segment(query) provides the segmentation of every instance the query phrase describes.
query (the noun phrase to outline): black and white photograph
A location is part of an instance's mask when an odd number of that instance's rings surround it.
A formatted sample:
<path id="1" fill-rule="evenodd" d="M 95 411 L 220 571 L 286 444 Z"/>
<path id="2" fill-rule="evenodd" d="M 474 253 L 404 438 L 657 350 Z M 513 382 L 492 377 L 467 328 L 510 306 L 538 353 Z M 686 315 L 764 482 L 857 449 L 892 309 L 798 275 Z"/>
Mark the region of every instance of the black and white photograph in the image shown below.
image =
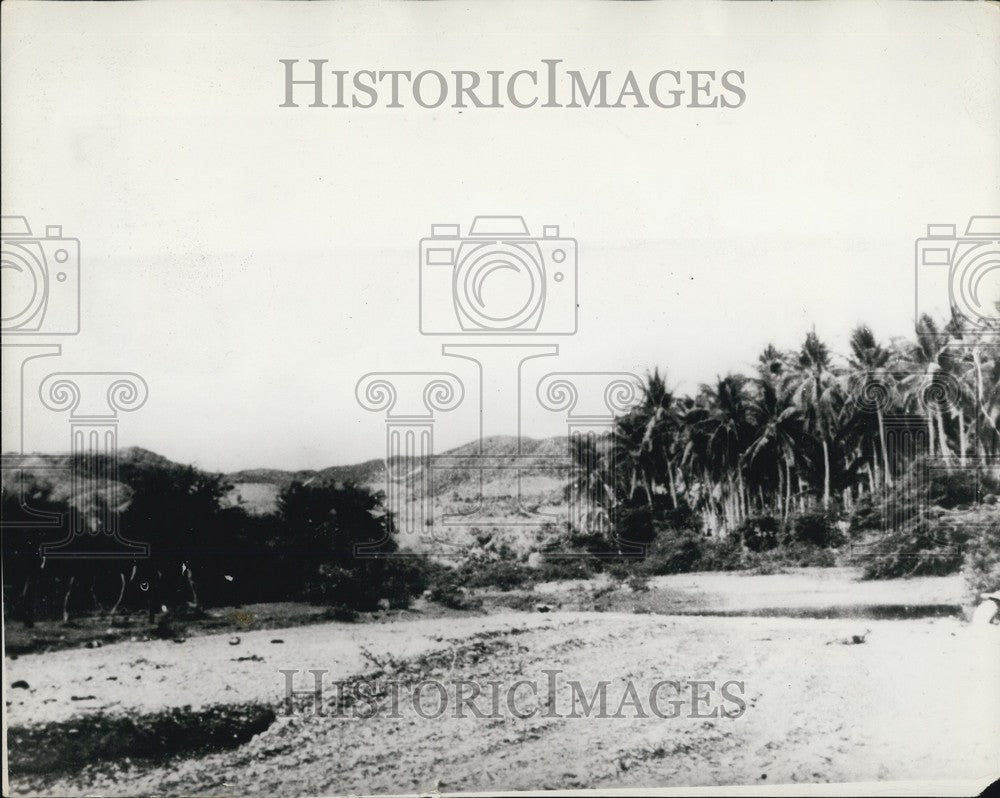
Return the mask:
<path id="1" fill-rule="evenodd" d="M 0 5 L 2 454 L 3 794 L 12 796 L 749 795 L 980 795 L 999 788 L 1000 746 L 1000 5 L 996 2 L 631 2 L 512 0 L 397 2 L 7 0 Z"/>

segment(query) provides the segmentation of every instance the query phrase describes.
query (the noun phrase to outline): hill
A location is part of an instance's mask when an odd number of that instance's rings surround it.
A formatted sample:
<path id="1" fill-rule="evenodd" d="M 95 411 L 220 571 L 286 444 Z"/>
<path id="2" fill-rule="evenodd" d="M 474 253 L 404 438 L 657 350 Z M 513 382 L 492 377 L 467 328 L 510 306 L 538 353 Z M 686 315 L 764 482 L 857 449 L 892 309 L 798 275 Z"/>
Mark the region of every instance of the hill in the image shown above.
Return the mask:
<path id="1" fill-rule="evenodd" d="M 510 436 L 495 436 L 462 445 L 433 456 L 430 462 L 431 477 L 423 473 L 422 464 L 398 457 L 389 464 L 399 484 L 388 486 L 385 460 L 372 460 L 353 465 L 331 467 L 314 471 L 285 471 L 274 469 L 249 469 L 226 475 L 232 487 L 228 500 L 254 515 L 274 512 L 279 492 L 293 481 L 351 482 L 386 493 L 386 506 L 396 514 L 400 543 L 405 547 L 449 558 L 476 545 L 487 550 L 506 546 L 522 553 L 537 546 L 541 526 L 546 522 L 554 523 L 566 517 L 565 491 L 568 477 L 564 467 L 552 465 L 566 454 L 566 438 L 520 439 Z M 426 523 L 430 514 L 434 524 Z"/>
<path id="2" fill-rule="evenodd" d="M 396 458 L 389 464 L 398 482 L 387 491 L 386 462 L 377 459 L 313 470 L 285 470 L 262 467 L 223 474 L 231 487 L 225 501 L 255 516 L 275 512 L 280 491 L 294 481 L 331 483 L 350 481 L 373 490 L 386 492 L 386 506 L 396 514 L 402 546 L 446 556 L 474 544 L 488 549 L 507 545 L 521 552 L 534 546 L 541 523 L 565 518 L 565 490 L 568 476 L 562 461 L 566 451 L 566 438 L 529 439 L 510 436 L 496 436 L 470 442 L 433 456 L 430 461 L 431 476 L 423 473 L 423 464 L 404 458 Z M 21 467 L 28 479 L 51 488 L 53 497 L 82 507 L 94 500 L 94 483 L 88 480 L 74 487 L 68 454 L 5 455 L 4 487 L 8 490 L 16 472 L 9 469 Z M 129 472 L 124 466 L 146 468 L 181 466 L 160 454 L 138 447 L 128 447 L 119 451 L 119 472 Z M 126 479 L 114 484 L 117 506 L 126 506 L 132 494 Z M 425 522 L 429 514 L 434 518 L 433 526 Z"/>

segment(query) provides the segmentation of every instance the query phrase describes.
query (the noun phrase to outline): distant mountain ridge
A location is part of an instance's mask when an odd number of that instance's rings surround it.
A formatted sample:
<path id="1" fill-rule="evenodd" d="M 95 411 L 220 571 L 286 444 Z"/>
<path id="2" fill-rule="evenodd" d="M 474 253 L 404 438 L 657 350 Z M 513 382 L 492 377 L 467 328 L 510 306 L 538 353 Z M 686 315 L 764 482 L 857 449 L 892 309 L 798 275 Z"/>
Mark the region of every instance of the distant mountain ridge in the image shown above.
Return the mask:
<path id="1" fill-rule="evenodd" d="M 518 549 L 527 547 L 529 527 L 522 523 L 525 513 L 536 513 L 553 520 L 567 517 L 567 439 L 563 437 L 536 439 L 492 435 L 431 456 L 431 480 L 422 471 L 424 464 L 413 459 L 395 458 L 390 465 L 403 479 L 387 490 L 386 462 L 378 459 L 320 469 L 287 470 L 270 468 L 252 468 L 221 474 L 231 487 L 225 499 L 228 506 L 237 506 L 253 516 L 275 512 L 281 491 L 294 481 L 320 484 L 350 482 L 377 491 L 386 491 L 386 507 L 396 513 L 402 542 L 406 547 L 438 552 L 442 548 L 441 534 L 446 534 L 448 547 L 468 545 L 485 534 L 498 546 L 503 540 Z M 92 502 L 93 486 L 77 495 L 71 472 L 71 454 L 44 454 L 5 455 L 4 483 L 7 487 L 19 468 L 39 482 L 51 484 L 54 496 L 76 504 Z M 139 446 L 119 449 L 119 481 L 115 488 L 116 506 L 123 507 L 132 499 L 125 466 L 188 467 Z M 468 520 L 441 533 L 440 522 L 460 516 Z M 429 507 L 434 519 L 434 525 L 420 521 Z"/>
<path id="2" fill-rule="evenodd" d="M 287 470 L 268 468 L 245 469 L 224 474 L 231 483 L 269 483 L 283 487 L 294 481 L 314 480 L 343 482 L 352 481 L 358 484 L 369 484 L 373 479 L 384 478 L 385 459 L 371 459 L 357 464 L 332 466 L 321 469 Z M 474 458 L 479 456 L 504 457 L 532 457 L 545 458 L 563 456 L 566 451 L 566 439 L 559 436 L 545 439 L 518 438 L 514 436 L 488 436 L 481 441 L 475 440 L 443 452 L 436 453 L 433 457 L 464 458 Z M 394 462 L 400 462 L 405 458 L 397 458 Z"/>
<path id="3" fill-rule="evenodd" d="M 289 470 L 265 467 L 251 468 L 225 472 L 193 466 L 207 473 L 221 473 L 230 483 L 264 483 L 285 486 L 294 481 L 317 479 L 324 481 L 352 481 L 359 484 L 369 483 L 373 478 L 384 477 L 385 459 L 377 458 L 354 464 L 330 466 L 320 469 Z M 546 458 L 563 456 L 566 451 L 566 439 L 560 436 L 538 439 L 498 435 L 472 441 L 443 452 L 436 453 L 433 457 L 468 458 L 471 466 L 472 459 L 479 456 L 504 457 L 531 457 Z M 51 470 L 69 469 L 71 456 L 68 452 L 55 453 L 4 453 L 5 466 Z M 137 465 L 186 467 L 193 464 L 178 462 L 137 445 L 118 449 L 118 462 Z"/>

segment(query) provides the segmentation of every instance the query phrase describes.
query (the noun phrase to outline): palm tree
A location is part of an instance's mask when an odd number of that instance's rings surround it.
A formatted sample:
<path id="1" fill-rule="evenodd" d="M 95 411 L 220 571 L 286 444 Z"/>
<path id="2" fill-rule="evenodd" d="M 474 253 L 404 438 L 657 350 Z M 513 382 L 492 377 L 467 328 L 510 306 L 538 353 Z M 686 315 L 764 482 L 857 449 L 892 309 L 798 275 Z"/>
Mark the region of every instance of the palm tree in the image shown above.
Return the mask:
<path id="1" fill-rule="evenodd" d="M 941 330 L 931 317 L 925 314 L 918 319 L 915 342 L 909 346 L 906 357 L 914 373 L 904 379 L 903 383 L 910 404 L 926 415 L 929 441 L 929 454 L 935 455 L 935 439 L 941 456 L 947 459 L 950 455 L 943 419 L 942 401 L 939 397 L 947 396 L 948 386 L 948 377 L 954 369 L 954 361 L 949 351 L 947 333 Z"/>
<path id="2" fill-rule="evenodd" d="M 873 399 L 877 422 L 879 446 L 882 457 L 882 468 L 885 486 L 892 487 L 892 477 L 886 444 L 883 409 L 883 404 L 890 405 L 896 402 L 896 387 L 894 378 L 887 368 L 892 358 L 892 352 L 881 345 L 867 326 L 860 325 L 851 333 L 850 346 L 852 355 L 849 361 L 851 373 L 851 390 L 854 395 L 862 397 L 862 400 Z"/>
<path id="3" fill-rule="evenodd" d="M 802 415 L 805 429 L 820 441 L 823 453 L 823 506 L 828 507 L 830 498 L 830 456 L 829 443 L 837 416 L 835 403 L 838 395 L 837 376 L 833 369 L 828 348 L 819 338 L 814 330 L 807 334 L 800 351 L 796 370 L 791 376 L 795 399 Z"/>
<path id="4" fill-rule="evenodd" d="M 746 376 L 731 374 L 717 380 L 715 386 L 703 385 L 695 408 L 685 418 L 691 426 L 690 451 L 702 466 L 702 470 L 719 489 L 718 496 L 726 517 L 733 526 L 746 515 L 749 507 L 743 468 L 743 455 L 753 438 L 749 413 L 750 407 Z"/>
<path id="5" fill-rule="evenodd" d="M 775 504 L 782 517 L 786 519 L 790 508 L 792 471 L 801 438 L 802 426 L 798 408 L 793 404 L 791 395 L 784 387 L 781 381 L 772 377 L 769 369 L 756 381 L 757 391 L 750 402 L 749 417 L 755 436 L 744 455 L 751 467 L 763 462 L 768 464 L 763 470 L 775 469 L 777 475 L 775 494 Z"/>
<path id="6" fill-rule="evenodd" d="M 602 520 L 610 518 L 618 502 L 619 491 L 616 482 L 617 475 L 614 466 L 613 441 L 608 445 L 607 439 L 591 434 L 582 435 L 578 434 L 570 438 L 571 455 L 574 463 L 573 479 L 567 486 L 567 497 L 572 505 L 576 505 L 577 517 L 571 519 L 583 533 L 592 534 Z"/>
<path id="7" fill-rule="evenodd" d="M 955 339 L 962 344 L 954 363 L 964 402 L 971 406 L 970 421 L 977 455 L 984 456 L 988 438 L 997 432 L 997 424 L 990 411 L 991 401 L 995 401 L 991 394 L 995 395 L 997 380 L 991 373 L 998 361 L 996 340 L 998 333 L 990 330 L 972 332 L 959 330 L 955 331 Z M 965 431 L 963 424 L 960 428 L 960 457 L 963 463 L 966 450 Z"/>
<path id="8" fill-rule="evenodd" d="M 639 411 L 640 415 L 645 422 L 639 453 L 639 464 L 650 488 L 656 484 L 665 476 L 674 509 L 678 507 L 678 501 L 674 469 L 674 461 L 677 420 L 673 407 L 674 397 L 666 385 L 665 377 L 661 376 L 657 368 L 647 376 Z M 651 491 L 647 491 L 651 502 Z"/>

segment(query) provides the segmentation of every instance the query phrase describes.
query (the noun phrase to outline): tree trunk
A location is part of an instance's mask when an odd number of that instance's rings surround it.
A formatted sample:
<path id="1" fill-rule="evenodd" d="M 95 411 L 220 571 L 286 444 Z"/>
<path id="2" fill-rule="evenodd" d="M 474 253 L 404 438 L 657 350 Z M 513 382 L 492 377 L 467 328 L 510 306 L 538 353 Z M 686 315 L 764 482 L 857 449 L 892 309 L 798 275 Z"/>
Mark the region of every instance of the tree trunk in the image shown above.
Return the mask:
<path id="1" fill-rule="evenodd" d="M 30 574 L 25 580 L 21 593 L 22 603 L 22 620 L 25 628 L 34 628 L 34 584 Z"/>
<path id="2" fill-rule="evenodd" d="M 650 509 L 653 510 L 653 503 L 652 484 L 647 473 L 645 468 L 643 466 L 642 473 L 644 487 L 647 497 L 647 503 Z"/>
<path id="3" fill-rule="evenodd" d="M 97 578 L 96 575 L 91 578 L 90 589 L 91 597 L 94 603 L 94 608 L 99 614 L 103 614 L 103 606 L 97 593 Z"/>
<path id="4" fill-rule="evenodd" d="M 935 412 L 938 428 L 939 444 L 942 456 L 946 460 L 946 464 L 950 460 L 951 456 L 951 452 L 947 445 L 947 440 L 943 423 L 943 414 L 939 409 Z"/>
<path id="5" fill-rule="evenodd" d="M 791 509 L 791 503 L 792 499 L 791 494 L 791 485 L 792 481 L 791 466 L 786 459 L 785 466 L 786 475 L 785 484 L 786 497 L 784 511 L 784 519 L 786 522 Z"/>
<path id="6" fill-rule="evenodd" d="M 976 407 L 974 416 L 975 420 L 975 428 L 977 431 L 981 430 L 980 417 L 980 413 L 989 418 L 983 405 L 983 395 L 982 367 L 978 350 L 974 348 L 972 354 L 976 376 Z M 977 451 L 980 456 L 985 456 L 985 443 L 983 434 L 977 434 Z"/>
<path id="7" fill-rule="evenodd" d="M 830 470 L 829 449 L 825 434 L 822 439 L 824 458 L 824 477 L 823 504 L 824 508 L 828 508 L 830 497 Z"/>
<path id="8" fill-rule="evenodd" d="M 75 580 L 75 576 L 70 576 L 66 591 L 65 592 L 63 600 L 63 623 L 67 623 L 70 619 L 69 612 L 69 604 Z"/>
<path id="9" fill-rule="evenodd" d="M 154 569 L 151 573 L 147 587 L 148 613 L 148 622 L 152 624 L 156 621 L 157 607 L 156 601 L 159 594 L 161 585 L 160 573 Z"/>
<path id="10" fill-rule="evenodd" d="M 964 412 L 960 404 L 957 409 L 958 422 L 959 426 L 959 460 L 962 465 L 964 465 L 966 461 L 965 453 L 966 449 L 966 438 L 964 420 Z"/>
<path id="11" fill-rule="evenodd" d="M 783 496 L 784 490 L 784 482 L 783 477 L 782 464 L 780 460 L 776 460 L 776 467 L 778 480 L 777 484 L 776 499 L 776 508 L 777 514 L 783 518 L 784 516 Z"/>
<path id="12" fill-rule="evenodd" d="M 672 502 L 673 509 L 677 509 L 678 505 L 675 483 L 672 464 L 668 461 L 667 466 L 668 483 Z"/>
<path id="13" fill-rule="evenodd" d="M 121 584 L 119 595 L 109 611 L 109 622 L 113 622 L 117 611 L 123 599 L 126 588 L 126 579 L 124 571 L 119 573 Z"/>
<path id="14" fill-rule="evenodd" d="M 884 421 L 881 407 L 876 406 L 877 415 L 877 419 L 879 431 L 879 441 L 883 458 L 884 480 L 887 487 L 892 487 L 892 477 L 889 463 L 884 426 Z"/>
<path id="15" fill-rule="evenodd" d="M 198 597 L 196 592 L 195 585 L 193 578 L 193 574 L 189 566 L 185 563 L 183 567 L 183 571 L 190 591 L 192 604 L 195 608 L 199 607 Z"/>

